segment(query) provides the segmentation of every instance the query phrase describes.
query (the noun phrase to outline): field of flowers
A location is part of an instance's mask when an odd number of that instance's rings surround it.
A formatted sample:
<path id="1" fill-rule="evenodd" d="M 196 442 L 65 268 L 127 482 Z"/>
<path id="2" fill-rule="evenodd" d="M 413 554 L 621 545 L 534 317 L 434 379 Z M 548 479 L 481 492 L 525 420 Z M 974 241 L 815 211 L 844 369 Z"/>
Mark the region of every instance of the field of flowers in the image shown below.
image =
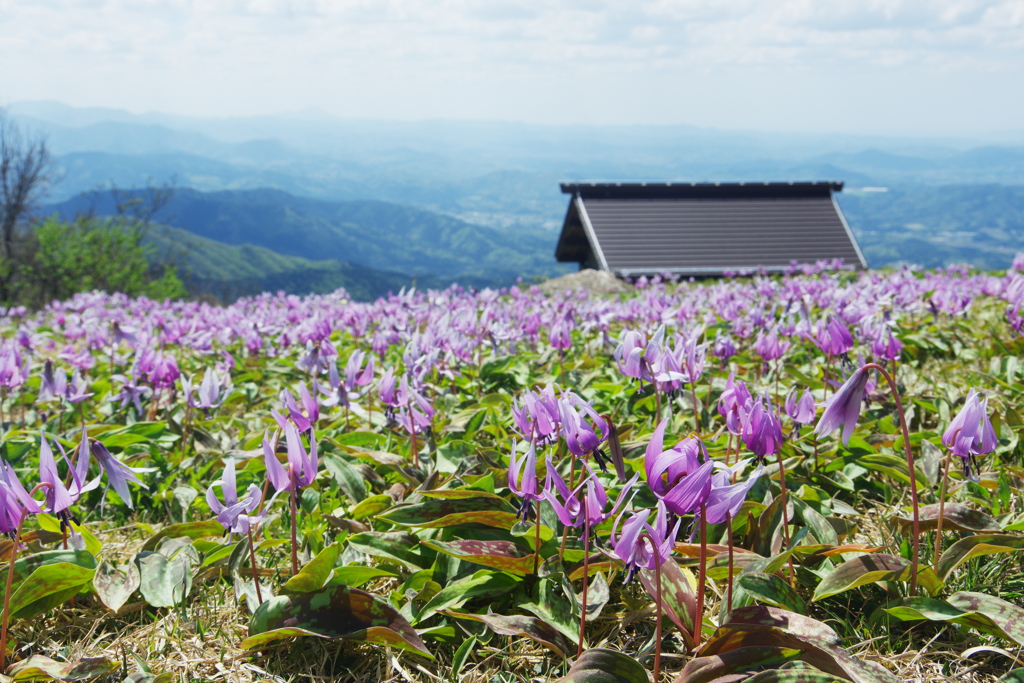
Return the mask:
<path id="1" fill-rule="evenodd" d="M 0 680 L 214 681 L 523 681 L 729 683 L 894 683 L 900 679 L 1024 681 L 1024 520 L 1023 257 L 1016 269 L 991 276 L 961 269 L 853 273 L 819 263 L 779 277 L 756 276 L 701 283 L 641 281 L 634 294 L 603 298 L 576 291 L 553 297 L 525 285 L 501 291 L 412 291 L 370 303 L 352 303 L 342 291 L 326 296 L 261 295 L 226 307 L 89 294 L 38 311 L 7 310 L 0 319 L 0 532 L 4 597 L 0 641 Z"/>

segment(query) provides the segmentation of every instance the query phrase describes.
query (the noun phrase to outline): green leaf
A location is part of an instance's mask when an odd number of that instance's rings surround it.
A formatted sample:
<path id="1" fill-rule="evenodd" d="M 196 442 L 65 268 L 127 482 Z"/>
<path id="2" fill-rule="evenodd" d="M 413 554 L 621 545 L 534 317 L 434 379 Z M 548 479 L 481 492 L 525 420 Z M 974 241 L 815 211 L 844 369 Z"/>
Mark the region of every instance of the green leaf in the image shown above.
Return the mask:
<path id="1" fill-rule="evenodd" d="M 84 567 L 78 564 L 63 562 L 52 564 L 46 564 L 35 569 L 29 576 L 19 583 L 10 598 L 10 613 L 15 618 L 27 618 L 46 611 L 62 603 L 77 593 L 92 580 L 96 568 Z"/>
<path id="2" fill-rule="evenodd" d="M 35 655 L 13 665 L 8 669 L 7 674 L 12 681 L 43 681 L 52 680 L 67 681 L 88 680 L 111 674 L 119 668 L 120 664 L 105 657 L 97 657 L 85 658 L 71 662 L 57 662 L 47 657 L 40 655 Z"/>
<path id="3" fill-rule="evenodd" d="M 344 459 L 337 455 L 331 454 L 324 457 L 325 467 L 345 495 L 355 503 L 359 503 L 367 497 L 367 493 L 364 479 L 357 469 Z"/>
<path id="4" fill-rule="evenodd" d="M 944 580 L 950 575 L 952 571 L 964 563 L 973 558 L 985 555 L 1017 551 L 1024 548 L 1024 537 L 1007 535 L 977 535 L 967 537 L 959 540 L 941 554 L 938 565 L 938 575 Z"/>
<path id="5" fill-rule="evenodd" d="M 560 657 L 564 657 L 574 649 L 576 645 L 574 640 L 569 640 L 556 629 L 539 618 L 518 615 L 508 616 L 493 614 L 475 614 L 459 612 L 443 609 L 440 613 L 456 618 L 481 622 L 498 635 L 521 636 L 529 638 L 550 649 Z"/>
<path id="6" fill-rule="evenodd" d="M 333 543 L 320 552 L 309 562 L 300 569 L 299 573 L 291 577 L 282 588 L 283 593 L 306 593 L 322 589 L 332 577 L 333 570 L 341 549 L 340 543 Z"/>
<path id="7" fill-rule="evenodd" d="M 425 540 L 420 543 L 437 551 L 465 561 L 504 571 L 519 576 L 525 576 L 533 572 L 535 555 L 522 549 L 513 542 L 501 540 L 456 540 L 447 542 L 430 540 Z"/>
<path id="8" fill-rule="evenodd" d="M 903 598 L 897 606 L 885 608 L 885 612 L 902 621 L 926 620 L 936 622 L 947 622 L 962 625 L 1009 641 L 1019 646 L 1024 644 L 1024 609 L 993 596 L 978 593 L 958 592 L 945 601 L 925 597 Z"/>
<path id="9" fill-rule="evenodd" d="M 180 552 L 169 558 L 159 553 L 143 552 L 136 556 L 140 574 L 140 592 L 147 603 L 154 607 L 172 607 L 182 602 L 190 592 L 192 584 L 191 562 L 188 553 Z"/>
<path id="10" fill-rule="evenodd" d="M 531 613 L 559 631 L 571 641 L 577 639 L 579 634 L 579 616 L 573 610 L 570 603 L 562 593 L 560 583 L 555 581 L 553 577 L 544 577 L 538 582 L 533 602 L 518 604 L 518 607 Z"/>
<path id="11" fill-rule="evenodd" d="M 745 572 L 737 578 L 737 583 L 754 599 L 776 607 L 803 614 L 807 607 L 804 602 L 793 588 L 785 581 L 776 575 L 759 572 Z"/>
<path id="12" fill-rule="evenodd" d="M 122 568 L 118 569 L 108 562 L 103 562 L 97 569 L 93 579 L 93 586 L 101 602 L 110 610 L 115 613 L 127 602 L 130 597 L 140 586 L 141 578 L 138 566 L 133 562 Z"/>
<path id="13" fill-rule="evenodd" d="M 906 484 L 910 483 L 909 469 L 905 458 L 883 453 L 872 453 L 858 456 L 855 460 L 856 464 L 867 469 L 881 473 Z M 929 486 L 928 478 L 915 462 L 915 471 L 918 487 L 923 489 Z"/>
<path id="14" fill-rule="evenodd" d="M 349 545 L 371 556 L 381 556 L 389 558 L 416 569 L 423 569 L 430 566 L 431 560 L 422 553 L 418 538 L 411 534 L 404 532 L 381 533 L 377 532 L 365 532 L 351 536 L 347 539 Z"/>
<path id="15" fill-rule="evenodd" d="M 462 669 L 472 653 L 477 643 L 477 636 L 471 636 L 463 642 L 456 651 L 452 658 L 451 673 L 452 680 L 458 681 Z"/>
<path id="16" fill-rule="evenodd" d="M 394 502 L 392 498 L 385 494 L 378 494 L 364 499 L 352 508 L 349 515 L 354 519 L 359 520 L 376 515 L 392 506 Z"/>
<path id="17" fill-rule="evenodd" d="M 225 533 L 224 528 L 217 519 L 183 523 L 166 526 L 148 540 L 143 546 L 142 551 L 154 551 L 161 540 L 167 538 L 186 538 L 193 539 L 220 536 Z"/>
<path id="18" fill-rule="evenodd" d="M 818 585 L 811 601 L 817 601 L 863 585 L 884 581 L 909 581 L 911 564 L 909 560 L 891 555 L 878 553 L 864 555 L 848 560 L 831 571 Z M 931 569 L 919 567 L 918 580 L 920 585 L 931 593 L 935 592 L 941 584 Z"/>
<path id="19" fill-rule="evenodd" d="M 480 570 L 472 575 L 450 583 L 443 588 L 427 602 L 419 612 L 418 620 L 422 621 L 436 612 L 454 607 L 459 607 L 469 600 L 476 598 L 486 599 L 500 597 L 506 595 L 515 588 L 519 581 L 508 574 L 484 570 Z"/>
<path id="20" fill-rule="evenodd" d="M 368 447 L 378 447 L 383 446 L 386 442 L 386 438 L 382 435 L 373 432 L 361 431 L 355 431 L 339 435 L 334 440 L 337 444 L 345 446 Z"/>
<path id="21" fill-rule="evenodd" d="M 358 587 L 375 578 L 386 577 L 396 577 L 397 575 L 393 573 L 379 568 L 354 565 L 334 568 L 334 573 L 327 585 L 346 585 L 354 587 Z"/>
<path id="22" fill-rule="evenodd" d="M 413 652 L 429 659 L 434 658 L 407 620 L 385 600 L 364 591 L 346 586 L 330 586 L 320 591 L 292 596 L 278 596 L 263 603 L 253 614 L 248 637 L 240 645 L 245 649 L 259 648 L 276 639 L 297 636 L 311 636 L 334 639 L 339 638 L 385 645 Z"/>
<path id="23" fill-rule="evenodd" d="M 576 660 L 563 678 L 559 679 L 558 683 L 648 683 L 649 679 L 646 669 L 637 661 L 628 655 L 620 651 L 602 648 L 593 648 L 584 651 L 582 655 Z"/>

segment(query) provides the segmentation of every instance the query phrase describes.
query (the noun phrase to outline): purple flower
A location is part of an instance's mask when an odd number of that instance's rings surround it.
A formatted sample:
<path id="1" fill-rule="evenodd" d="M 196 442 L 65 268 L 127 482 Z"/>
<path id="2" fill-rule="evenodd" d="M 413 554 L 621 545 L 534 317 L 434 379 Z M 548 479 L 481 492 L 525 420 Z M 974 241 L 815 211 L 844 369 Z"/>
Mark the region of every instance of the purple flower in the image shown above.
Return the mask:
<path id="1" fill-rule="evenodd" d="M 45 490 L 45 496 L 44 511 L 57 517 L 60 521 L 62 530 L 70 526 L 70 521 L 78 522 L 69 509 L 78 497 L 72 495 L 62 480 L 58 471 L 54 455 L 45 433 L 41 433 L 39 461 L 40 481 L 49 485 Z"/>
<path id="2" fill-rule="evenodd" d="M 90 450 L 100 466 L 102 471 L 107 477 L 108 487 L 113 488 L 129 508 L 134 509 L 128 484 L 133 483 L 145 489 L 149 488 L 138 478 L 137 474 L 152 471 L 150 468 L 131 468 L 113 456 L 102 443 L 96 440 L 92 440 Z M 79 462 L 89 462 L 80 449 Z M 86 439 L 86 433 L 83 427 L 83 443 Z M 100 478 L 97 477 L 96 484 Z"/>
<path id="3" fill-rule="evenodd" d="M 230 532 L 247 533 L 252 525 L 258 525 L 265 513 L 254 515 L 250 514 L 261 504 L 262 492 L 259 487 L 254 484 L 250 484 L 247 494 L 243 499 L 238 500 L 235 471 L 235 461 L 229 458 L 224 461 L 225 467 L 222 478 L 212 483 L 207 490 L 206 499 L 208 504 L 220 523 Z M 224 500 L 223 505 L 214 491 L 215 487 L 220 487 Z"/>
<path id="4" fill-rule="evenodd" d="M 524 457 L 518 459 L 515 441 L 513 439 L 508 477 L 508 487 L 516 496 L 522 499 L 518 515 L 524 519 L 529 517 L 532 502 L 542 499 L 544 495 L 544 490 L 539 488 L 536 470 L 536 463 L 537 459 L 535 446 L 531 443 Z"/>
<path id="5" fill-rule="evenodd" d="M 772 328 L 767 334 L 763 333 L 759 333 L 755 344 L 755 349 L 762 359 L 766 361 L 772 361 L 782 357 L 792 344 L 787 341 L 780 340 L 776 328 Z"/>
<path id="6" fill-rule="evenodd" d="M 727 428 L 735 437 L 741 434 L 743 422 L 752 402 L 752 397 L 744 381 L 734 382 L 735 372 L 732 372 L 727 380 L 725 388 L 719 399 L 718 406 L 719 413 L 725 418 Z"/>
<path id="7" fill-rule="evenodd" d="M 643 335 L 635 331 L 628 331 L 624 333 L 620 342 L 614 352 L 614 357 L 621 372 L 626 375 L 647 382 L 654 382 L 654 367 L 660 362 L 664 346 L 665 326 L 661 325 L 655 333 L 650 342 L 646 342 Z"/>
<path id="8" fill-rule="evenodd" d="M 760 463 L 766 456 L 776 454 L 783 441 L 780 422 L 769 400 L 759 396 L 754 402 L 743 424 L 742 437 L 748 449 L 755 454 L 756 458 Z"/>
<path id="9" fill-rule="evenodd" d="M 43 511 L 36 501 L 31 498 L 17 477 L 12 466 L 7 462 L 0 459 L 0 533 L 6 534 L 13 539 L 19 528 L 25 513 L 38 514 Z"/>
<path id="10" fill-rule="evenodd" d="M 727 360 L 736 354 L 737 350 L 732 338 L 730 334 L 722 335 L 721 329 L 717 331 L 713 349 L 714 354 L 719 360 L 723 361 Z"/>
<path id="11" fill-rule="evenodd" d="M 876 358 L 891 361 L 899 359 L 902 353 L 903 345 L 901 341 L 893 335 L 891 330 L 886 326 L 880 331 L 875 339 L 872 343 L 872 352 Z"/>
<path id="12" fill-rule="evenodd" d="M 681 522 L 677 520 L 670 532 L 668 528 L 667 511 L 664 503 L 659 500 L 654 527 L 647 523 L 650 513 L 647 509 L 634 512 L 621 526 L 621 533 L 617 533 L 624 510 L 618 517 L 612 527 L 610 540 L 615 556 L 626 564 L 627 572 L 625 582 L 629 582 L 637 568 L 652 569 L 663 564 L 670 554 Z M 651 539 L 640 536 L 646 532 Z"/>
<path id="13" fill-rule="evenodd" d="M 816 416 L 816 406 L 810 390 L 805 390 L 802 396 L 797 400 L 797 391 L 794 387 L 787 396 L 785 403 L 785 409 L 786 413 L 793 421 L 799 425 L 811 424 Z"/>
<path id="14" fill-rule="evenodd" d="M 842 436 L 844 445 L 848 445 L 860 414 L 862 404 L 870 373 L 862 367 L 857 369 L 846 382 L 825 402 L 823 412 L 814 433 L 820 437 L 827 436 L 840 426 L 844 425 Z"/>
<path id="15" fill-rule="evenodd" d="M 962 407 L 943 434 L 943 444 L 962 459 L 965 475 L 971 481 L 979 481 L 976 456 L 992 452 L 999 443 L 988 415 L 988 397 L 982 399 L 976 390 L 971 389 Z"/>
<path id="16" fill-rule="evenodd" d="M 705 505 L 705 518 L 708 524 L 718 524 L 736 516 L 746 499 L 747 495 L 763 472 L 763 465 L 759 463 L 756 469 L 745 481 L 734 484 L 730 483 L 733 475 L 743 469 L 747 461 L 742 461 L 732 466 L 716 465 L 716 470 L 712 477 L 711 489 Z"/>
<path id="17" fill-rule="evenodd" d="M 299 433 L 294 425 L 287 423 L 284 431 L 287 443 L 288 465 L 287 471 L 277 458 L 266 433 L 263 442 L 264 458 L 268 477 L 276 492 L 289 491 L 296 493 L 299 489 L 310 485 L 316 477 L 318 464 L 316 437 L 310 434 L 310 449 L 307 453 Z"/>
<path id="18" fill-rule="evenodd" d="M 607 422 L 585 401 L 569 390 L 558 403 L 562 433 L 570 453 L 584 460 L 589 454 L 594 454 L 597 461 L 604 470 L 604 460 L 599 450 L 601 443 L 607 440 L 609 433 Z M 589 422 L 581 416 L 580 410 L 591 420 Z"/>
<path id="19" fill-rule="evenodd" d="M 543 391 L 536 393 L 528 391 L 520 398 L 519 405 L 513 404 L 512 409 L 513 420 L 522 436 L 533 443 L 542 446 L 555 442 L 558 438 L 560 425 L 559 402 L 555 396 L 553 387 L 549 384 Z"/>
<path id="20" fill-rule="evenodd" d="M 846 325 L 834 314 L 827 325 L 820 325 L 814 342 L 827 356 L 837 356 L 847 353 L 853 346 L 854 340 Z"/>
<path id="21" fill-rule="evenodd" d="M 282 393 L 282 397 L 290 417 L 301 432 L 306 432 L 316 425 L 319 419 L 319 407 L 317 402 L 310 394 L 304 383 L 300 383 L 299 388 L 300 397 L 303 405 L 301 410 L 290 392 L 286 388 Z"/>
<path id="22" fill-rule="evenodd" d="M 588 517 L 591 528 L 602 523 L 616 514 L 639 477 L 639 472 L 623 486 L 615 503 L 609 511 L 605 512 L 608 501 L 607 492 L 589 465 L 584 464 L 588 474 L 574 491 L 570 491 L 564 480 L 558 473 L 549 455 L 547 459 L 547 478 L 543 496 L 552 506 L 560 521 L 567 526 L 583 526 Z M 582 490 L 586 505 L 578 496 Z"/>
<path id="23" fill-rule="evenodd" d="M 193 382 L 189 379 L 181 378 L 182 387 L 189 405 L 207 411 L 220 406 L 228 395 L 227 387 L 222 387 L 220 377 L 214 369 L 207 369 L 196 394 L 196 400 L 194 401 L 192 395 Z"/>

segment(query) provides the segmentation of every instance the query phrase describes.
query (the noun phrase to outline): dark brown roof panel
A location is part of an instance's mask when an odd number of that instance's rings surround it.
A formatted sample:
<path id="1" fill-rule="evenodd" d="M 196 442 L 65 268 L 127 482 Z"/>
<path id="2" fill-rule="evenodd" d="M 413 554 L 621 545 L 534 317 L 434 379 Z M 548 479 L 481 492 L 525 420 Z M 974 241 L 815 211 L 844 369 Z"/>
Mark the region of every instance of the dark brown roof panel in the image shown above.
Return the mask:
<path id="1" fill-rule="evenodd" d="M 645 185 L 563 185 L 563 190 L 574 192 L 574 202 L 582 199 L 591 234 L 609 269 L 628 275 L 668 271 L 681 273 L 716 274 L 729 270 L 787 267 L 793 261 L 804 263 L 842 258 L 848 265 L 867 266 L 831 195 L 842 183 L 804 183 L 672 185 L 663 184 Z"/>

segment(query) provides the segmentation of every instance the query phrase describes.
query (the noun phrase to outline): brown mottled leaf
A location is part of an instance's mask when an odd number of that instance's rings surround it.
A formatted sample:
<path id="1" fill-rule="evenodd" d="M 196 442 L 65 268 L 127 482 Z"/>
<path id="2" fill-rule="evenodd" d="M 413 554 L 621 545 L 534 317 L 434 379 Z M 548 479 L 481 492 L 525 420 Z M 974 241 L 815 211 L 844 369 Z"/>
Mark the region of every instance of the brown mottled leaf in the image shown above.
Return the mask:
<path id="1" fill-rule="evenodd" d="M 41 655 L 34 655 L 11 666 L 6 673 L 14 681 L 38 681 L 53 680 L 70 681 L 87 680 L 110 674 L 119 668 L 119 663 L 103 657 L 85 658 L 68 663 L 58 662 Z"/>
<path id="2" fill-rule="evenodd" d="M 484 494 L 466 498 L 441 499 L 433 498 L 414 504 L 399 505 L 377 516 L 376 518 L 397 525 L 424 528 L 435 528 L 474 523 L 505 529 L 512 529 L 517 521 L 515 509 L 505 499 L 482 492 L 472 492 Z"/>
<path id="3" fill-rule="evenodd" d="M 966 505 L 959 503 L 946 503 L 942 512 L 944 531 L 989 532 L 1001 532 L 1001 526 L 995 518 L 984 512 L 972 509 Z M 936 529 L 938 525 L 939 509 L 939 504 L 930 504 L 919 509 L 919 527 L 922 532 Z M 907 533 L 908 529 L 912 528 L 913 521 L 912 517 L 902 516 L 895 517 L 900 523 L 903 533 Z"/>
<path id="4" fill-rule="evenodd" d="M 494 614 L 479 614 L 465 613 L 442 609 L 439 613 L 461 619 L 473 620 L 482 623 L 499 635 L 522 636 L 527 637 L 547 647 L 560 656 L 565 656 L 575 649 L 575 644 L 570 641 L 552 626 L 535 617 L 517 615 L 513 616 L 505 616 Z"/>
<path id="5" fill-rule="evenodd" d="M 742 573 L 737 579 L 737 584 L 741 587 L 754 599 L 761 602 L 802 614 L 807 609 L 803 600 L 787 582 L 775 575 L 754 571 Z"/>
<path id="6" fill-rule="evenodd" d="M 690 646 L 696 608 L 696 596 L 683 571 L 672 557 L 668 557 L 661 567 L 661 582 L 662 608 L 666 614 L 680 630 L 685 641 Z M 653 600 L 657 594 L 656 585 L 656 575 L 654 571 L 643 569 L 638 574 L 642 584 Z"/>
<path id="7" fill-rule="evenodd" d="M 1017 551 L 1024 548 L 1024 537 L 1008 535 L 978 535 L 967 537 L 959 540 L 941 554 L 938 565 L 938 574 L 944 581 L 951 572 L 965 562 L 975 557 L 992 554 Z"/>
<path id="8" fill-rule="evenodd" d="M 267 600 L 254 612 L 250 626 L 250 636 L 240 644 L 246 649 L 253 649 L 279 638 L 305 635 L 331 639 L 340 638 L 387 645 L 416 653 L 428 658 L 433 657 L 408 621 L 385 600 L 366 592 L 346 586 L 330 586 L 322 590 L 293 596 L 280 596 Z"/>
<path id="9" fill-rule="evenodd" d="M 732 610 L 724 623 L 696 654 L 700 657 L 714 656 L 746 647 L 766 647 L 801 650 L 801 659 L 824 672 L 858 683 L 898 683 L 896 677 L 877 663 L 858 659 L 842 648 L 839 636 L 828 626 L 813 619 L 777 608 L 762 606 L 749 606 Z"/>
<path id="10" fill-rule="evenodd" d="M 593 648 L 587 650 L 576 660 L 563 678 L 559 679 L 557 683 L 649 683 L 648 673 L 640 663 L 628 655 L 620 651 L 602 648 Z"/>
<path id="11" fill-rule="evenodd" d="M 790 661 L 798 660 L 803 650 L 761 646 L 744 647 L 714 655 L 691 659 L 675 679 L 673 683 L 710 683 L 744 679 L 752 672 L 778 667 Z"/>
<path id="12" fill-rule="evenodd" d="M 835 568 L 819 583 L 811 601 L 816 601 L 864 585 L 881 581 L 908 581 L 911 575 L 911 563 L 907 559 L 891 555 L 878 553 L 862 555 L 847 561 Z M 918 583 L 932 594 L 942 585 L 930 567 L 919 567 Z"/>
<path id="13" fill-rule="evenodd" d="M 535 554 L 527 552 L 511 541 L 497 540 L 456 540 L 447 542 L 431 540 L 423 540 L 422 544 L 435 550 L 459 559 L 508 572 L 515 575 L 524 576 L 533 572 Z"/>
<path id="14" fill-rule="evenodd" d="M 431 560 L 423 555 L 418 537 L 406 532 L 392 532 L 388 533 L 370 532 L 365 532 L 348 537 L 347 541 L 350 546 L 373 557 L 386 557 L 397 561 L 416 569 L 422 569 L 430 566 Z"/>

